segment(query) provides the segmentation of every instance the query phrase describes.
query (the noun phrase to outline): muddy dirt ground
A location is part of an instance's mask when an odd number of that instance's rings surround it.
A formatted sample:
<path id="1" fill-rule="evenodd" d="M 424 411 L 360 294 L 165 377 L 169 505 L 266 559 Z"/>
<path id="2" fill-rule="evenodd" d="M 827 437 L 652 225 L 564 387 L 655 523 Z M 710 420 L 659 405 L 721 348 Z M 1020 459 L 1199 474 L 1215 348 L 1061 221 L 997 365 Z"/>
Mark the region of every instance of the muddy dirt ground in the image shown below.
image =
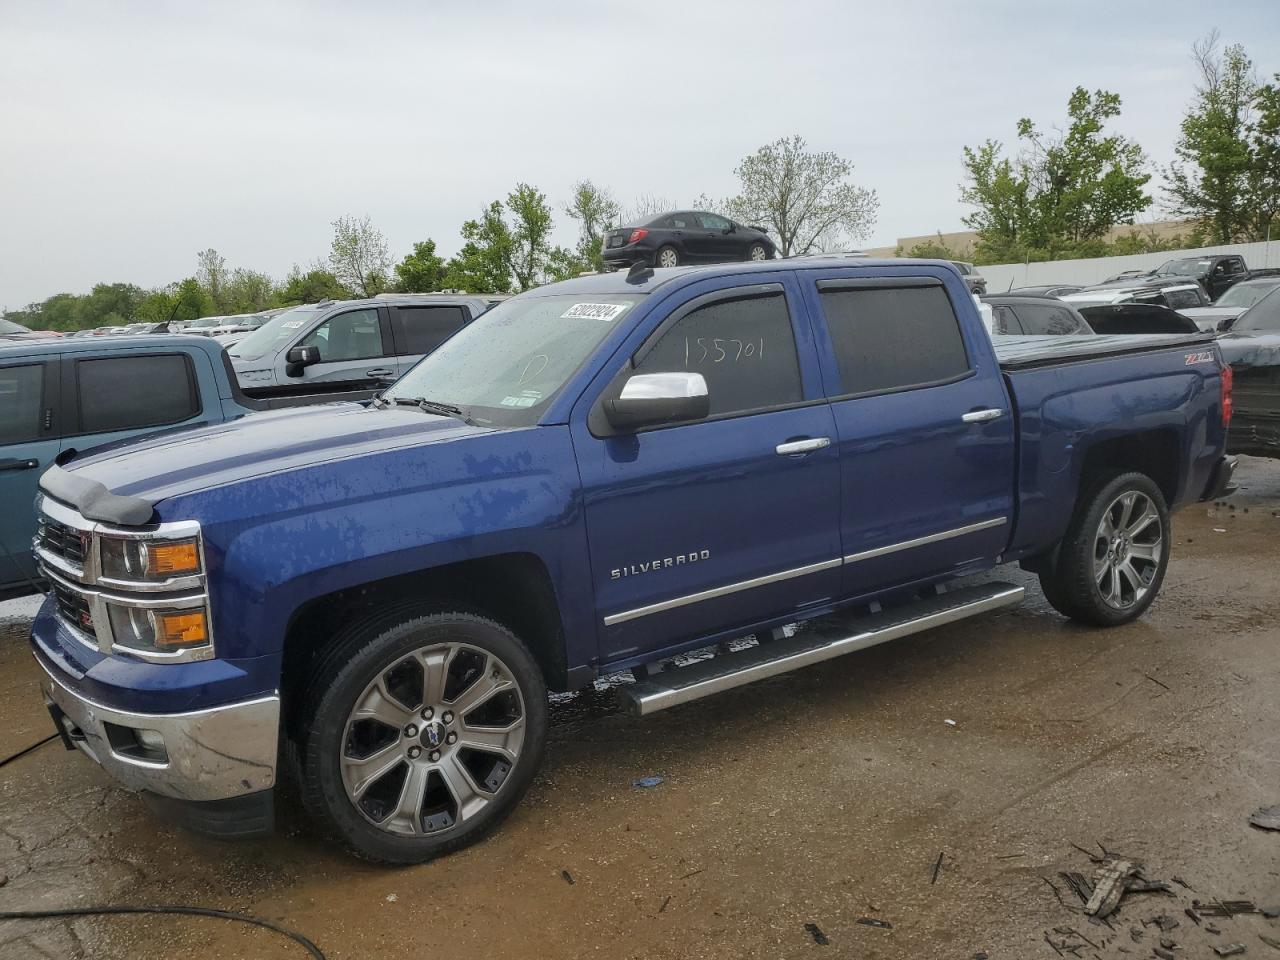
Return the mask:
<path id="1" fill-rule="evenodd" d="M 1214 958 L 1212 948 L 1238 940 L 1252 957 L 1280 956 L 1258 936 L 1280 937 L 1280 922 L 1257 914 L 1213 921 L 1223 933 L 1212 935 L 1183 913 L 1193 900 L 1236 899 L 1280 906 L 1280 834 L 1249 827 L 1249 813 L 1280 798 L 1280 461 L 1245 460 L 1232 507 L 1196 505 L 1176 515 L 1174 560 L 1160 600 L 1139 623 L 1109 631 L 1076 628 L 1048 609 L 1031 577 L 1001 570 L 1030 589 L 1023 607 L 884 646 L 638 721 L 617 713 L 603 693 L 556 705 L 548 761 L 523 805 L 501 831 L 477 847 L 426 866 L 391 871 L 360 864 L 321 844 L 286 812 L 283 835 L 256 844 L 214 845 L 156 824 L 143 803 L 54 742 L 0 770 L 0 910 L 169 903 L 237 909 L 282 922 L 314 939 L 330 958 L 521 957 L 770 958 L 774 957 L 931 958 L 1152 957 L 1160 932 L 1145 922 L 1162 913 L 1177 919 L 1175 957 Z M 302 958 L 303 950 L 270 932 L 203 918 L 125 917 L 0 923 L 0 958 Z M 0 758 L 49 733 L 24 635 L 32 603 L 0 605 Z M 1109 928 L 1087 923 L 1060 872 L 1092 870 L 1074 843 L 1096 851 L 1099 844 L 1143 861 L 1147 876 L 1172 882 L 1174 895 L 1130 895 Z M 657 788 L 635 788 L 633 779 L 663 776 Z M 816 924 L 830 943 L 819 946 L 806 924 Z"/>

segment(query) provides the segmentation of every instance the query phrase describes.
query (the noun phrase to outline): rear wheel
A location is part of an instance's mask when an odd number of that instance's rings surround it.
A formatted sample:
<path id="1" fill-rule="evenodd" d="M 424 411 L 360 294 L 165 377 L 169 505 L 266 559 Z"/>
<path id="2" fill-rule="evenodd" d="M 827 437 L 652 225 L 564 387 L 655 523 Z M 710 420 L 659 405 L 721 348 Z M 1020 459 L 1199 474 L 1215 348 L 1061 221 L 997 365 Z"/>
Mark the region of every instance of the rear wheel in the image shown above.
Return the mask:
<path id="1" fill-rule="evenodd" d="M 767 249 L 763 244 L 755 243 L 749 248 L 748 255 L 748 259 L 752 261 L 763 261 L 769 258 Z"/>
<path id="2" fill-rule="evenodd" d="M 680 262 L 680 256 L 678 252 L 674 247 L 668 245 L 660 248 L 656 257 L 657 266 L 665 268 L 669 268 L 678 266 Z"/>
<path id="3" fill-rule="evenodd" d="M 398 864 L 422 862 L 473 843 L 504 819 L 525 792 L 540 762 L 546 737 L 547 697 L 540 671 L 525 646 L 500 624 L 473 614 L 415 612 L 393 624 L 350 632 L 327 651 L 304 693 L 302 791 L 308 812 L 356 855 L 373 861 Z"/>
<path id="4" fill-rule="evenodd" d="M 1130 622 L 1142 614 L 1153 602 L 1163 582 L 1169 559 L 1169 515 L 1161 490 L 1148 476 L 1138 473 L 1127 473 L 1097 481 L 1083 495 L 1059 550 L 1057 561 L 1053 568 L 1039 575 L 1049 604 L 1070 618 L 1100 626 L 1111 626 Z"/>

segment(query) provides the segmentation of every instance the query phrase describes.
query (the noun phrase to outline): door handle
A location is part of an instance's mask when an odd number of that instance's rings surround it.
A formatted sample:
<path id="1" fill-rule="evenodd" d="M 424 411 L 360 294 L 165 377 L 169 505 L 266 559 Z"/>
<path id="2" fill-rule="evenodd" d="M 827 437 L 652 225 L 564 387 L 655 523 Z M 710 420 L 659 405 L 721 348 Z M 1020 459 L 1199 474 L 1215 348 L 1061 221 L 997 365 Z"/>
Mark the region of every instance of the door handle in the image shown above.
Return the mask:
<path id="1" fill-rule="evenodd" d="M 367 370 L 365 376 L 371 378 L 381 378 L 393 376 L 393 370 L 382 368 L 374 368 L 376 369 Z"/>
<path id="2" fill-rule="evenodd" d="M 981 423 L 991 421 L 999 418 L 1004 414 L 1003 410 L 995 408 L 989 408 L 987 409 L 977 410 L 966 413 L 962 417 L 963 423 Z"/>
<path id="3" fill-rule="evenodd" d="M 831 440 L 827 437 L 819 437 L 785 442 L 776 446 L 774 451 L 781 456 L 792 456 L 820 450 L 830 446 Z"/>
<path id="4" fill-rule="evenodd" d="M 33 469 L 39 466 L 39 460 L 32 458 L 24 459 L 14 458 L 0 459 L 0 471 L 11 471 Z"/>

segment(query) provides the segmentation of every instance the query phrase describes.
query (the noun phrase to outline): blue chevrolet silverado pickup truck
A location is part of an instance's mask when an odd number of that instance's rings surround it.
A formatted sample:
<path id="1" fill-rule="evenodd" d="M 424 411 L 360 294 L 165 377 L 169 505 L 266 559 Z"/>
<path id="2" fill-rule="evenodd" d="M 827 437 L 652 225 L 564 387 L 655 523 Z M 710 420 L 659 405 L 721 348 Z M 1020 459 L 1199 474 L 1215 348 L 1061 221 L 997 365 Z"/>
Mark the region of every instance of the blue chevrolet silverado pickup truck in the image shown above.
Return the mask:
<path id="1" fill-rule="evenodd" d="M 1015 338 L 994 346 L 959 273 L 943 262 L 817 258 L 584 277 L 530 291 L 487 311 L 370 404 L 277 411 L 74 460 L 43 475 L 38 560 L 55 590 L 32 624 L 32 644 L 58 731 L 115 777 L 196 829 L 231 836 L 270 829 L 275 787 L 289 777 L 314 821 L 359 856 L 391 864 L 421 861 L 473 842 L 511 811 L 533 778 L 546 742 L 549 692 L 583 689 L 602 673 L 634 671 L 621 694 L 639 716 L 884 641 L 1016 603 L 1024 589 L 1008 583 L 952 584 L 958 577 L 1015 561 L 1038 573 L 1052 606 L 1080 622 L 1107 627 L 1137 618 L 1160 591 L 1172 545 L 1169 509 L 1226 491 L 1234 463 L 1223 455 L 1231 395 L 1216 346 L 1205 336 Z M 716 652 L 665 671 L 654 666 L 694 648 Z"/>

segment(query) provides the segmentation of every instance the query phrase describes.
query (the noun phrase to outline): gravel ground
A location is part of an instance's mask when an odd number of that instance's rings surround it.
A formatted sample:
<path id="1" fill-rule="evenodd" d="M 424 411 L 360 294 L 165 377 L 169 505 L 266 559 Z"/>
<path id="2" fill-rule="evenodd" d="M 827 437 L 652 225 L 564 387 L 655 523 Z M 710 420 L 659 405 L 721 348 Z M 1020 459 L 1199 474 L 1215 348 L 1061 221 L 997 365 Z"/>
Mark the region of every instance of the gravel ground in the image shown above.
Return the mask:
<path id="1" fill-rule="evenodd" d="M 620 715 L 606 691 L 556 703 L 548 761 L 525 802 L 503 829 L 479 846 L 426 866 L 391 871 L 357 863 L 323 845 L 287 810 L 279 837 L 251 844 L 221 846 L 158 825 L 141 802 L 55 743 L 0 770 L 0 910 L 169 903 L 243 910 L 287 924 L 317 941 L 330 959 L 447 957 L 848 958 L 1147 958 L 1159 944 L 1156 915 L 1176 918 L 1177 958 L 1215 957 L 1211 947 L 1239 941 L 1251 957 L 1280 956 L 1259 937 L 1280 938 L 1280 921 L 1255 914 L 1215 920 L 1216 936 L 1183 913 L 1195 900 L 1234 899 L 1280 907 L 1280 834 L 1248 827 L 1251 811 L 1280 801 L 1280 628 L 1280 461 L 1244 460 L 1241 491 L 1229 504 L 1190 506 L 1176 516 L 1174 558 L 1161 598 L 1140 622 L 1110 631 L 1076 628 L 1048 609 L 1033 581 L 1015 570 L 998 574 L 1028 585 L 1028 602 L 1018 608 L 887 645 L 640 720 Z M 303 957 L 301 948 L 266 931 L 203 918 L 131 917 L 0 923 L 0 958 L 93 957 L 145 960 Z M 34 603 L 0 604 L 0 757 L 50 732 L 24 636 Z M 1108 927 L 1087 923 L 1060 871 L 1093 871 L 1085 851 L 1120 851 L 1144 863 L 1147 877 L 1171 882 L 1173 894 L 1129 895 Z M 631 786 L 646 774 L 665 778 L 650 790 Z"/>

